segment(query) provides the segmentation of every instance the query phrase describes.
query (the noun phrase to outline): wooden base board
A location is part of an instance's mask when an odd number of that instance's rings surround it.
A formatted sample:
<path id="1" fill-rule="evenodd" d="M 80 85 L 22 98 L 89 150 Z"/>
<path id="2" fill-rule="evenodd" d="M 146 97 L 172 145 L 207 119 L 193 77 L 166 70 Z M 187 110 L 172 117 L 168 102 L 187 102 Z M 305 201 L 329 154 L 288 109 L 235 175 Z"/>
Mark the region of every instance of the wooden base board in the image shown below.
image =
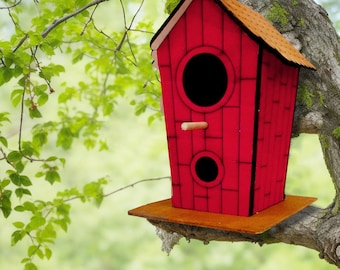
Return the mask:
<path id="1" fill-rule="evenodd" d="M 208 228 L 252 234 L 259 234 L 264 232 L 286 219 L 300 211 L 317 200 L 317 198 L 297 196 L 288 196 L 287 194 L 285 200 L 250 217 L 245 217 L 198 211 L 172 207 L 171 199 L 164 200 L 148 204 L 128 211 L 129 216 L 130 215 L 141 217 L 151 220 L 155 220 L 182 224 Z"/>

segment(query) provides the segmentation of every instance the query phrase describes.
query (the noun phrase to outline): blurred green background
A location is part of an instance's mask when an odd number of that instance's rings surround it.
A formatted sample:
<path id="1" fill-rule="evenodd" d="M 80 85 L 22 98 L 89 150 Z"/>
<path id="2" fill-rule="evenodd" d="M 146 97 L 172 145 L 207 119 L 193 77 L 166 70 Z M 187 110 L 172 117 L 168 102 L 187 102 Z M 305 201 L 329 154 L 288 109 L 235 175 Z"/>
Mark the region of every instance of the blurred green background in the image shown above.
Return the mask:
<path id="1" fill-rule="evenodd" d="M 229 269 L 237 270 L 256 269 L 266 270 L 297 269 L 323 270 L 336 268 L 318 258 L 318 253 L 306 248 L 283 244 L 259 246 L 251 243 L 235 243 L 211 242 L 207 245 L 193 239 L 190 243 L 182 239 L 169 256 L 161 250 L 161 242 L 155 233 L 155 228 L 144 219 L 126 215 L 127 211 L 144 204 L 171 197 L 171 188 L 169 179 L 144 183 L 107 197 L 100 208 L 73 200 L 71 213 L 72 223 L 67 234 L 61 232 L 53 251 L 52 260 L 36 262 L 40 269 L 59 270 L 93 270 L 182 269 L 210 270 Z M 52 143 L 50 149 L 67 158 L 68 162 L 62 173 L 63 183 L 56 183 L 53 187 L 42 181 L 36 186 L 34 193 L 35 198 L 47 199 L 52 198 L 58 190 L 87 183 L 103 176 L 109 176 L 111 180 L 104 193 L 108 193 L 142 179 L 166 176 L 170 175 L 164 123 L 158 120 L 150 126 L 147 125 L 147 115 L 135 117 L 133 108 L 122 98 L 113 118 L 107 122 L 105 132 L 102 136 L 108 141 L 111 150 L 103 152 L 86 151 L 80 143 L 76 144 L 71 151 L 55 150 Z M 287 181 L 286 194 L 313 196 L 319 198 L 315 205 L 324 207 L 331 203 L 334 195 L 334 189 L 328 173 L 325 167 L 317 135 L 303 135 L 292 140 L 292 144 Z M 10 221 L 0 220 L 0 269 L 22 269 L 20 261 L 25 255 L 28 238 L 11 249 L 10 244 L 10 234 L 14 231 Z M 9 100 L 7 94 L 2 91 L 1 100 Z M 43 113 L 53 115 L 53 111 Z M 9 218 L 15 220 L 15 214 Z M 72 78 L 73 74 L 67 74 Z"/>

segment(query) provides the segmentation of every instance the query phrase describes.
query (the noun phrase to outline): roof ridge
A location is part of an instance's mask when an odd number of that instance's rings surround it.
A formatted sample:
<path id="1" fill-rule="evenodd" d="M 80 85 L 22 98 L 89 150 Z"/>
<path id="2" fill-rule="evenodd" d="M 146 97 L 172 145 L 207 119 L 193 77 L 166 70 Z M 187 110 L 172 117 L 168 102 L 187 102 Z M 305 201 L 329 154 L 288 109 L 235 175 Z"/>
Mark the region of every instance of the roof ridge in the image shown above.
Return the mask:
<path id="1" fill-rule="evenodd" d="M 237 20 L 256 37 L 261 40 L 285 59 L 289 62 L 311 69 L 316 70 L 316 67 L 308 60 L 261 14 L 246 5 L 241 3 L 236 0 L 213 0 L 222 5 Z M 151 47 L 153 51 L 156 51 L 177 22 L 185 12 L 190 5 L 194 0 L 181 0 L 174 10 L 153 37 L 151 41 Z M 153 54 L 157 63 L 155 54 Z"/>
<path id="2" fill-rule="evenodd" d="M 315 66 L 311 63 L 278 31 L 264 16 L 257 12 L 253 10 L 249 7 L 241 3 L 236 0 L 219 0 L 223 5 L 226 8 L 232 13 L 234 17 L 238 20 L 253 34 L 264 41 L 265 43 L 280 54 L 287 60 L 296 64 L 315 70 Z"/>

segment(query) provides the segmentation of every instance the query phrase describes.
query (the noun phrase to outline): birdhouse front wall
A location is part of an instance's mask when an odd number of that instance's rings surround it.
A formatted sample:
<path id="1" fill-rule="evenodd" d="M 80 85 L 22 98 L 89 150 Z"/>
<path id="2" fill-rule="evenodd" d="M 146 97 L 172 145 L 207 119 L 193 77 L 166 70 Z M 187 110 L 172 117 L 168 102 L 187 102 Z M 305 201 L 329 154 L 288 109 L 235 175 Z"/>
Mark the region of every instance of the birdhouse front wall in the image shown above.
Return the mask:
<path id="1" fill-rule="evenodd" d="M 162 88 L 164 113 L 165 117 L 172 179 L 172 206 L 190 209 L 236 215 L 248 216 L 250 212 L 253 170 L 253 145 L 255 137 L 256 94 L 259 57 L 259 45 L 244 32 L 214 0 L 198 0 L 193 1 L 157 50 L 158 66 L 160 71 Z M 181 125 L 185 122 L 208 122 L 208 129 L 191 130 L 183 131 Z"/>

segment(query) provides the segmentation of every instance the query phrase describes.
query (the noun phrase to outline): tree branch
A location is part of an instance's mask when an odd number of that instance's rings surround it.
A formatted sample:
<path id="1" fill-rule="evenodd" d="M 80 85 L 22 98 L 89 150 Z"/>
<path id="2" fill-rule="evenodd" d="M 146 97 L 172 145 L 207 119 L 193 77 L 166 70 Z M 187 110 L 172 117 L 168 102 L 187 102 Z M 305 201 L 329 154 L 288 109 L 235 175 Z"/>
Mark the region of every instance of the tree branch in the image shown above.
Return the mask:
<path id="1" fill-rule="evenodd" d="M 266 244 L 283 243 L 302 246 L 320 252 L 320 257 L 335 265 L 340 266 L 339 245 L 340 247 L 340 228 L 333 224 L 339 224 L 340 220 L 340 216 L 328 216 L 326 210 L 321 209 L 310 206 L 262 234 L 248 234 L 205 228 L 155 220 L 148 221 L 159 229 L 163 230 L 168 233 L 170 238 L 174 234 L 181 236 L 188 240 L 194 239 L 199 240 L 207 244 L 211 241 L 240 242 L 246 241 L 262 245 Z M 170 239 L 166 237 L 161 241 L 166 242 Z"/>
<path id="2" fill-rule="evenodd" d="M 65 16 L 62 18 L 56 20 L 43 32 L 41 36 L 44 38 L 55 28 L 60 24 L 64 22 L 73 17 L 74 17 L 87 9 L 91 7 L 99 4 L 106 1 L 110 1 L 108 0 L 94 0 L 78 10 L 70 14 Z"/>
<path id="3" fill-rule="evenodd" d="M 67 15 L 59 19 L 57 19 L 49 26 L 45 29 L 41 35 L 44 38 L 46 38 L 51 31 L 57 27 L 57 26 L 73 17 L 77 16 L 79 14 L 89 8 L 93 6 L 96 6 L 103 2 L 110 1 L 108 0 L 94 0 L 83 7 L 70 14 Z M 29 36 L 26 34 L 20 41 L 13 50 L 13 52 L 16 52 L 23 44 L 28 38 Z M 20 3 L 19 1 L 18 5 Z"/>
<path id="4" fill-rule="evenodd" d="M 4 6 L 0 7 L 0 11 L 2 9 L 10 9 L 15 7 L 19 5 L 22 1 L 23 0 L 19 0 L 17 1 L 13 4 L 10 6 Z"/>

